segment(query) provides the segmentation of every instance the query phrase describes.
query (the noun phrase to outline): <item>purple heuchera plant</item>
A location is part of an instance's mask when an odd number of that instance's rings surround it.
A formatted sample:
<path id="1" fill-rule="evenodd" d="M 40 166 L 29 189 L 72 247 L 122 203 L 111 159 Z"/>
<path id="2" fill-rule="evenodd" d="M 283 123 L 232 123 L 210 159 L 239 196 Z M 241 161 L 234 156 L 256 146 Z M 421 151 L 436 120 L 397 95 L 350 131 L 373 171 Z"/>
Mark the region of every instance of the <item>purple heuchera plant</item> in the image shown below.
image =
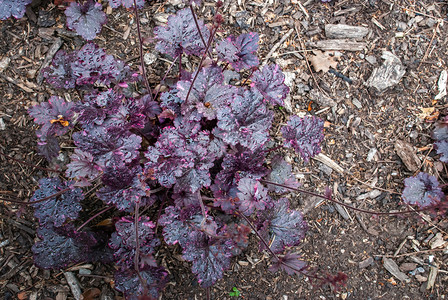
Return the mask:
<path id="1" fill-rule="evenodd" d="M 274 114 L 270 109 L 271 104 L 282 104 L 288 91 L 279 66 L 267 66 L 253 75 L 251 87 L 232 85 L 232 78 L 241 78 L 237 72 L 223 69 L 216 63 L 201 65 L 197 70 L 181 71 L 177 80 L 167 80 L 168 87 L 154 99 L 155 94 L 133 89 L 142 85 L 142 77 L 132 73 L 129 67 L 92 43 L 87 43 L 81 49 L 69 53 L 61 51 L 56 54 L 51 66 L 42 70 L 47 82 L 59 89 L 76 89 L 82 100 L 72 103 L 55 97 L 30 109 L 30 114 L 40 126 L 38 150 L 50 159 L 59 153 L 57 136 L 69 133 L 76 147 L 64 174 L 78 181 L 65 183 L 56 178 L 43 179 L 32 200 L 41 225 L 38 234 L 41 239 L 33 248 L 36 264 L 45 268 L 63 268 L 72 263 L 97 260 L 113 256 L 118 268 L 115 277 L 116 289 L 123 292 L 127 299 L 136 299 L 140 296 L 158 297 L 168 277 L 163 268 L 158 267 L 154 256 L 160 243 L 155 233 L 155 224 L 160 225 L 166 244 L 179 244 L 184 259 L 192 263 L 192 269 L 202 287 L 212 286 L 229 267 L 232 257 L 240 254 L 247 247 L 249 236 L 253 229 L 268 242 L 275 253 L 280 253 L 287 247 L 299 245 L 307 230 L 301 213 L 290 209 L 287 199 L 275 201 L 268 192 L 287 193 L 275 183 L 294 187 L 298 185 L 291 168 L 280 156 L 270 157 L 273 150 L 267 147 Z M 195 24 L 191 10 L 187 8 L 170 17 L 167 25 L 155 29 L 158 50 L 173 57 L 218 52 L 221 59 L 230 64 L 237 71 L 258 66 L 256 55 L 258 35 L 252 32 L 219 42 L 217 51 L 206 49 Z M 115 223 L 115 233 L 106 237 L 88 232 L 86 223 L 80 226 L 84 231 L 75 230 L 83 192 L 78 187 L 88 185 L 97 180 L 100 185 L 95 194 L 105 205 L 116 209 L 115 213 L 133 213 L 140 218 L 125 215 Z M 296 149 L 306 161 L 319 152 L 323 136 L 323 121 L 314 117 L 299 118 L 294 116 L 282 130 L 286 146 Z M 304 263 L 294 254 L 286 254 L 274 262 L 273 269 L 282 269 L 289 273 L 300 273 Z M 199 29 L 205 40 L 213 42 L 210 30 L 199 20 Z M 110 0 L 110 6 L 133 7 L 133 0 Z M 101 14 L 100 7 L 90 1 L 83 6 L 73 5 L 72 9 L 88 8 Z M 151 220 L 143 211 L 161 210 L 160 220 Z M 70 189 L 52 198 L 52 194 L 66 188 Z M 95 35 L 99 28 L 97 23 L 92 30 Z M 66 256 L 58 258 L 56 250 Z M 48 201 L 36 202 L 46 196 Z"/>
<path id="2" fill-rule="evenodd" d="M 5 20 L 12 16 L 18 19 L 18 18 L 22 18 L 24 15 L 26 10 L 26 6 L 32 2 L 32 0 L 0 0 L 0 20 Z"/>
<path id="3" fill-rule="evenodd" d="M 102 25 L 106 23 L 106 14 L 102 10 L 102 5 L 92 0 L 88 0 L 83 4 L 79 4 L 73 1 L 70 5 L 65 11 L 67 18 L 67 27 L 72 30 L 75 30 L 77 34 L 81 35 L 84 39 L 89 40 L 93 40 L 97 35 L 101 31 Z"/>
<path id="4" fill-rule="evenodd" d="M 439 188 L 439 183 L 435 177 L 430 175 L 426 173 L 420 172 L 417 176 L 408 178 L 404 180 L 405 187 L 402 194 L 403 201 L 407 204 L 412 205 L 416 205 L 421 208 L 428 207 L 432 205 L 438 204 L 445 196 L 440 187 Z"/>
<path id="5" fill-rule="evenodd" d="M 113 8 L 117 8 L 121 5 L 122 5 L 126 8 L 130 8 L 134 7 L 134 0 L 109 0 L 109 5 Z M 137 8 L 141 8 L 144 6 L 145 0 L 136 0 Z"/>

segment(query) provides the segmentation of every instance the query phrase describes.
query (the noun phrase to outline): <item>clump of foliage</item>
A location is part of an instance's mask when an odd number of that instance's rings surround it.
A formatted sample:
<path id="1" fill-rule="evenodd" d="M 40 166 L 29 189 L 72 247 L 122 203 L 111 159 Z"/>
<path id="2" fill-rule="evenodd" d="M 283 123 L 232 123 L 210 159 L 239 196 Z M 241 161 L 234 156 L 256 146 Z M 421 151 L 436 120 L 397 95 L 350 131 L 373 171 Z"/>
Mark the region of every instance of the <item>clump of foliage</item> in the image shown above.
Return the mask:
<path id="1" fill-rule="evenodd" d="M 167 25 L 155 27 L 156 50 L 179 63 L 179 77 L 161 93 L 152 90 L 144 76 L 132 72 L 131 68 L 91 42 L 72 52 L 61 51 L 56 54 L 52 64 L 42 72 L 48 83 L 57 89 L 76 90 L 83 97 L 77 102 L 68 102 L 57 96 L 28 110 L 40 128 L 37 133 L 39 153 L 52 162 L 60 152 L 58 137 L 70 133 L 75 149 L 65 170 L 66 180 L 55 177 L 43 178 L 31 201 L 40 225 L 38 235 L 41 240 L 33 248 L 36 264 L 43 268 L 61 268 L 83 261 L 114 261 L 117 266 L 115 287 L 129 299 L 141 295 L 157 298 L 168 278 L 167 273 L 158 263 L 154 253 L 163 245 L 180 245 L 184 259 L 192 263 L 192 270 L 201 286 L 206 288 L 215 284 L 229 267 L 233 256 L 240 255 L 248 245 L 249 234 L 253 232 L 260 237 L 260 249 L 267 249 L 273 256 L 273 271 L 284 270 L 289 274 L 305 273 L 306 265 L 296 253 L 283 253 L 286 247 L 297 246 L 305 236 L 307 225 L 301 213 L 290 208 L 288 198 L 276 199 L 276 194 L 289 191 L 283 185 L 293 188 L 298 186 L 290 165 L 279 156 L 269 159 L 274 148 L 269 134 L 274 118 L 273 106 L 282 105 L 290 89 L 284 84 L 285 76 L 277 65 L 268 65 L 258 70 L 259 62 L 257 54 L 259 35 L 251 32 L 216 41 L 214 37 L 223 19 L 218 13 L 210 27 L 197 20 L 192 4 L 169 18 Z M 292 116 L 282 130 L 286 146 L 294 149 L 307 161 L 319 152 L 323 136 L 323 122 L 317 118 Z M 115 231 L 110 235 L 87 230 L 86 223 L 76 228 L 86 187 L 94 182 L 101 184 L 95 196 L 104 202 L 103 212 L 114 208 L 121 217 L 115 224 Z M 87 40 L 94 39 L 104 21 L 103 14 L 96 2 L 88 1 L 83 4 L 72 3 L 66 11 L 68 27 L 77 30 Z M 180 56 L 200 56 L 200 63 L 193 70 L 185 70 L 180 63 Z M 246 71 L 250 71 L 251 86 L 228 78 L 229 74 L 239 72 L 243 78 Z M 111 6 L 133 7 L 133 1 L 110 1 Z M 140 213 L 152 209 L 161 212 L 160 216 Z M 137 93 L 130 88 L 131 84 L 140 88 Z M 160 226 L 161 235 L 156 233 L 155 227 Z M 142 1 L 137 1 L 137 7 L 142 7 Z"/>

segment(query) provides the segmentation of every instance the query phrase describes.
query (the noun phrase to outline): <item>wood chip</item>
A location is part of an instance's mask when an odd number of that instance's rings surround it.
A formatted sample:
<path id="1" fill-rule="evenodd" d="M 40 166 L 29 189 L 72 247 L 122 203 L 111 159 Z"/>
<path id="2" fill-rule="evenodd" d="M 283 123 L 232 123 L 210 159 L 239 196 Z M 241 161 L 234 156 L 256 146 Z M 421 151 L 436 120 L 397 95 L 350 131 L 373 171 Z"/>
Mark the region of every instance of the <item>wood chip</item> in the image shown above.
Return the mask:
<path id="1" fill-rule="evenodd" d="M 79 282 L 74 273 L 70 272 L 65 272 L 63 273 L 66 279 L 72 293 L 75 299 L 78 300 L 82 299 L 82 293 Z"/>
<path id="2" fill-rule="evenodd" d="M 344 51 L 342 50 L 349 51 L 362 51 L 366 49 L 367 48 L 367 44 L 365 42 L 361 42 L 349 40 L 341 39 L 331 39 L 327 40 L 322 40 L 314 42 L 308 42 L 307 45 L 316 48 L 318 48 L 325 51 L 331 50 Z"/>
<path id="3" fill-rule="evenodd" d="M 335 162 L 330 158 L 322 153 L 320 153 L 312 158 L 328 166 L 337 172 L 341 174 L 344 174 L 344 169 L 341 167 Z"/>
<path id="4" fill-rule="evenodd" d="M 438 267 L 431 266 L 430 268 L 430 272 L 428 278 L 426 289 L 428 290 L 432 288 L 433 288 L 439 269 Z"/>
<path id="5" fill-rule="evenodd" d="M 344 24 L 329 24 L 325 25 L 325 33 L 327 38 L 332 39 L 351 39 L 360 40 L 366 36 L 368 34 L 369 30 L 368 28 L 360 26 L 352 26 Z"/>
<path id="6" fill-rule="evenodd" d="M 401 281 L 408 283 L 410 282 L 410 278 L 404 273 L 400 271 L 398 265 L 391 259 L 384 257 L 383 260 L 383 265 L 386 269 L 388 271 L 395 277 Z"/>
<path id="7" fill-rule="evenodd" d="M 421 162 L 416 153 L 412 145 L 406 142 L 401 140 L 397 140 L 395 143 L 394 148 L 397 154 L 405 165 L 408 170 L 412 172 L 415 172 L 419 169 Z"/>
<path id="8" fill-rule="evenodd" d="M 379 67 L 374 69 L 371 74 L 369 78 L 365 83 L 365 85 L 372 88 L 379 94 L 383 93 L 385 91 L 389 88 L 394 86 L 399 83 L 402 78 L 406 72 L 406 68 L 402 64 L 399 58 L 390 52 L 388 51 L 384 51 L 382 57 L 384 60 L 383 64 Z"/>

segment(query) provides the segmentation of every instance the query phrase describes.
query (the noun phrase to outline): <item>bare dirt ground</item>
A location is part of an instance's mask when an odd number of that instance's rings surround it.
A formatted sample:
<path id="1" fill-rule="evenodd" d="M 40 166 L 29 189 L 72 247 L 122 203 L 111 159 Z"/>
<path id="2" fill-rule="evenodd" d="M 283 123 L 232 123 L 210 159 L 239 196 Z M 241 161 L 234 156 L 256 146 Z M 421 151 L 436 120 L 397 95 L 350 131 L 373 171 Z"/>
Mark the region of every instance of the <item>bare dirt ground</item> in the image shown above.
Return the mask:
<path id="1" fill-rule="evenodd" d="M 261 34 L 259 60 L 279 64 L 287 75 L 291 89 L 291 105 L 277 111 L 278 124 L 285 123 L 290 115 L 311 113 L 326 120 L 323 155 L 304 166 L 291 151 L 283 154 L 292 162 L 304 188 L 323 193 L 326 186 L 331 188 L 336 199 L 360 208 L 387 212 L 400 209 L 400 196 L 405 178 L 423 171 L 435 175 L 442 184 L 447 182 L 447 171 L 432 146 L 431 132 L 435 121 L 447 114 L 447 96 L 436 98 L 439 93 L 438 81 L 442 71 L 448 69 L 448 1 L 382 0 L 340 0 L 325 4 L 315 0 L 225 0 L 223 12 L 225 23 L 219 37 L 253 31 Z M 247 251 L 235 259 L 232 267 L 212 289 L 212 299 L 236 299 L 228 294 L 235 286 L 243 299 L 446 299 L 448 291 L 447 220 L 430 220 L 424 214 L 402 217 L 379 217 L 347 210 L 305 195 L 291 195 L 292 206 L 303 211 L 310 229 L 303 243 L 297 248 L 311 267 L 330 273 L 343 272 L 348 275 L 347 285 L 338 292 L 327 286 L 314 286 L 306 277 L 292 277 L 268 272 L 269 260 L 267 254 L 259 252 L 255 238 Z M 57 93 L 76 101 L 77 95 L 62 94 L 39 80 L 39 72 L 50 48 L 61 38 L 63 49 L 79 49 L 85 41 L 65 29 L 63 12 L 51 4 L 43 3 L 32 8 L 23 19 L 0 21 L 0 151 L 18 159 L 40 166 L 47 166 L 45 160 L 36 154 L 35 126 L 25 110 L 31 106 L 47 99 Z M 36 225 L 31 209 L 0 202 L 0 296 L 4 299 L 74 299 L 62 271 L 41 271 L 33 265 L 31 247 L 34 242 Z M 95 42 L 112 54 L 137 69 L 139 64 L 135 20 L 132 12 L 123 9 L 109 10 L 103 0 L 108 22 Z M 161 299 L 204 299 L 205 292 L 198 285 L 188 263 L 180 258 L 180 249 L 172 247 L 158 253 L 158 258 L 171 274 L 171 279 Z M 38 179 L 45 176 L 45 172 L 0 157 L 0 194 L 11 194 L 27 202 L 36 188 Z M 86 299 L 113 299 L 121 296 L 113 290 L 113 267 L 102 265 L 82 265 L 72 267 Z M 149 38 L 144 51 L 157 54 L 157 61 L 147 66 L 151 82 L 156 84 L 168 66 L 166 60 L 153 51 L 152 28 L 166 19 L 166 15 L 179 9 L 178 0 L 146 4 L 142 15 L 143 35 Z M 367 31 L 361 38 L 347 40 L 338 46 L 325 44 L 331 37 L 329 24 L 343 24 L 357 26 L 357 31 Z M 403 74 L 385 90 L 377 90 L 369 80 L 374 72 L 384 72 L 385 56 L 390 58 L 391 66 Z M 204 1 L 198 14 L 209 21 L 214 11 L 214 1 Z M 70 151 L 69 143 L 62 150 Z"/>

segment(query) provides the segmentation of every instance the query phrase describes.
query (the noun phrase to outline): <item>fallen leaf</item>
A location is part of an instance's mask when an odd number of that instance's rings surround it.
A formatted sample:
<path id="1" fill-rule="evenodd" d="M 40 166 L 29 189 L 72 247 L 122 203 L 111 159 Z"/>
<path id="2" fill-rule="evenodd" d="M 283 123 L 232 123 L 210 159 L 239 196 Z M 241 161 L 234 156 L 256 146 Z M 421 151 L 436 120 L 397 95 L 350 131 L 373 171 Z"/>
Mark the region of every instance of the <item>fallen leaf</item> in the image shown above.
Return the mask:
<path id="1" fill-rule="evenodd" d="M 331 52 L 327 51 L 328 52 L 323 52 L 319 50 L 313 50 L 314 55 L 309 57 L 309 59 L 316 72 L 322 71 L 324 72 L 328 72 L 330 68 L 336 68 L 338 63 L 337 64 L 336 57 L 330 55 Z"/>
<path id="2" fill-rule="evenodd" d="M 91 289 L 87 289 L 82 295 L 84 300 L 93 300 L 101 295 L 101 291 L 97 288 L 89 288 Z"/>
<path id="3" fill-rule="evenodd" d="M 432 120 L 437 118 L 439 114 L 439 112 L 434 109 L 436 108 L 432 107 L 426 107 L 428 108 L 421 107 L 417 107 L 420 109 L 421 113 L 417 114 L 417 117 L 422 120 Z"/>

